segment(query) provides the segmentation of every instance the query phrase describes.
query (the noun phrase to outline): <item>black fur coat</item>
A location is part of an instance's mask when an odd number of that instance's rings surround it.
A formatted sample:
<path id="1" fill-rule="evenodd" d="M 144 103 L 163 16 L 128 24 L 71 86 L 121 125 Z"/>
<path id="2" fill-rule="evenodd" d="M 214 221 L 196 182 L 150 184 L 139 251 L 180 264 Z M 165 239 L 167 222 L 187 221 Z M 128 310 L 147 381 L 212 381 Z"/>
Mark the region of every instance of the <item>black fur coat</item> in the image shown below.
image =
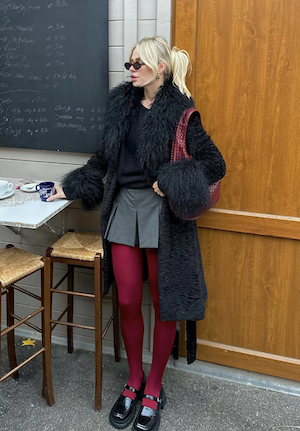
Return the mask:
<path id="1" fill-rule="evenodd" d="M 193 100 L 186 97 L 172 84 L 171 80 L 167 80 L 157 94 L 155 100 L 144 121 L 142 134 L 137 151 L 138 158 L 151 188 L 156 179 L 160 188 L 166 195 L 163 201 L 159 224 L 158 275 L 160 314 L 162 320 L 188 320 L 188 363 L 194 362 L 196 351 L 196 321 L 204 318 L 207 294 L 196 225 L 196 221 L 186 221 L 174 215 L 170 209 L 169 198 L 178 213 L 184 216 L 195 213 L 205 206 L 209 198 L 209 185 L 225 176 L 225 163 L 219 151 L 204 130 L 198 117 L 192 117 L 187 132 L 187 146 L 191 159 L 170 164 L 171 145 L 175 127 L 183 111 L 193 105 Z M 117 190 L 117 175 L 119 150 L 129 129 L 131 120 L 139 108 L 140 100 L 143 95 L 143 90 L 134 88 L 131 83 L 122 83 L 110 92 L 102 140 L 98 149 L 87 164 L 67 175 L 63 182 L 63 189 L 69 199 L 81 198 L 85 209 L 91 209 L 101 202 L 101 234 L 105 232 L 113 200 Z M 113 279 L 110 245 L 108 241 L 104 240 L 104 289 L 106 293 Z"/>

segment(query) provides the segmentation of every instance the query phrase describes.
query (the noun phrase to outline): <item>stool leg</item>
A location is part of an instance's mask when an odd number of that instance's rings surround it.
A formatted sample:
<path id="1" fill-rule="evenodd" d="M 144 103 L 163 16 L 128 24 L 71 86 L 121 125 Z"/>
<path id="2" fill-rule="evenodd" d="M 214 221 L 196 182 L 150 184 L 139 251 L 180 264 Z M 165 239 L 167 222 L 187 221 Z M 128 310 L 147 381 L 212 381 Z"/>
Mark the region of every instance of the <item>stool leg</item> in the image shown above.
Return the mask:
<path id="1" fill-rule="evenodd" d="M 73 295 L 67 295 L 67 302 L 68 306 L 67 315 L 67 321 L 73 323 L 74 300 L 74 299 Z M 74 266 L 70 265 L 68 265 L 68 290 L 73 292 L 74 288 Z M 67 326 L 67 337 L 68 349 L 68 353 L 73 353 L 73 327 L 71 326 Z"/>
<path id="2" fill-rule="evenodd" d="M 114 318 L 113 319 L 113 325 L 114 343 L 115 362 L 120 362 L 120 333 L 118 303 L 118 296 L 116 284 L 115 280 L 112 284 L 112 301 Z"/>
<path id="3" fill-rule="evenodd" d="M 46 252 L 46 257 L 49 258 L 50 262 L 49 266 L 50 270 L 49 283 L 50 281 L 50 329 L 52 333 L 52 325 L 51 321 L 52 317 L 52 310 L 53 294 L 51 290 L 53 287 L 53 262 L 51 259 L 51 255 L 52 249 L 53 248 L 49 247 Z"/>
<path id="4" fill-rule="evenodd" d="M 52 333 L 52 325 L 51 321 L 52 317 L 52 313 L 53 297 L 53 292 L 51 292 L 51 290 L 53 287 L 53 267 L 54 267 L 53 263 L 51 259 L 51 255 L 49 255 L 49 257 L 47 253 L 47 258 L 48 256 L 50 260 L 50 328 Z"/>
<path id="5" fill-rule="evenodd" d="M 15 348 L 15 337 L 14 330 L 12 330 L 7 333 L 7 341 L 8 353 L 10 368 L 11 370 L 18 366 L 17 365 L 17 364 Z M 14 320 L 13 316 L 14 312 L 14 290 L 13 286 L 9 286 L 8 288 L 7 299 L 7 326 L 10 327 L 14 325 Z M 18 371 L 12 374 L 12 379 L 16 379 L 20 376 L 19 375 Z"/>
<path id="6" fill-rule="evenodd" d="M 2 311 L 1 313 L 2 307 L 2 293 L 1 295 L 2 286 L 0 282 L 0 379 L 1 377 L 1 346 L 2 342 L 1 344 L 2 338 L 1 331 Z"/>
<path id="7" fill-rule="evenodd" d="M 49 280 L 49 285 L 50 293 L 49 291 L 50 299 L 49 297 L 50 303 L 50 313 L 49 317 L 50 337 L 50 347 L 51 345 L 51 341 L 52 325 L 51 321 L 52 317 L 52 300 L 53 295 L 51 291 L 51 290 L 53 286 L 53 263 L 51 259 L 51 248 L 48 248 L 46 254 L 46 255 L 49 259 L 50 263 L 49 264 L 50 271 Z M 43 381 L 42 396 L 43 398 L 47 398 L 46 390 L 46 386 L 45 373 L 44 374 L 45 367 L 44 362 L 43 362 Z M 42 295 L 43 293 L 43 288 L 44 284 L 43 277 L 43 272 L 42 275 L 41 279 L 41 283 Z M 48 322 L 44 321 L 43 316 L 42 318 L 42 326 L 45 322 L 45 325 L 48 325 Z M 42 335 L 43 333 L 43 328 L 42 330 Z M 43 361 L 44 361 L 44 357 L 43 355 Z"/>
<path id="8" fill-rule="evenodd" d="M 50 319 L 51 311 L 50 313 L 51 281 L 51 267 L 49 258 L 44 258 L 44 267 L 41 271 L 41 289 L 42 305 L 44 309 L 42 315 L 42 344 L 44 348 L 43 357 L 43 387 L 42 394 L 47 400 L 49 405 L 52 406 L 55 402 L 54 398 L 52 382 L 51 363 L 51 324 Z"/>
<path id="9" fill-rule="evenodd" d="M 101 410 L 102 382 L 102 269 L 102 262 L 101 257 L 97 255 L 95 258 L 94 273 L 94 280 L 95 302 L 95 381 L 95 410 Z"/>

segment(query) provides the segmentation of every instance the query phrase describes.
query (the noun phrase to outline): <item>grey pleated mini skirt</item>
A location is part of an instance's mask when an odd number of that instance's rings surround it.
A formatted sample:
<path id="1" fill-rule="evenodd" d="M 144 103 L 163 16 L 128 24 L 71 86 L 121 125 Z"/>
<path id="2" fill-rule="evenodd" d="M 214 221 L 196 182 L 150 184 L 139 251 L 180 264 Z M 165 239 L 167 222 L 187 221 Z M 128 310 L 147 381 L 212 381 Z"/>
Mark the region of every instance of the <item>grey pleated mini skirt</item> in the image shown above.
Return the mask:
<path id="1" fill-rule="evenodd" d="M 162 204 L 162 198 L 155 193 L 152 188 L 142 189 L 131 189 L 122 187 L 114 200 L 110 216 L 104 237 L 108 241 L 133 247 L 137 244 L 141 248 L 158 248 L 159 226 L 159 216 Z"/>

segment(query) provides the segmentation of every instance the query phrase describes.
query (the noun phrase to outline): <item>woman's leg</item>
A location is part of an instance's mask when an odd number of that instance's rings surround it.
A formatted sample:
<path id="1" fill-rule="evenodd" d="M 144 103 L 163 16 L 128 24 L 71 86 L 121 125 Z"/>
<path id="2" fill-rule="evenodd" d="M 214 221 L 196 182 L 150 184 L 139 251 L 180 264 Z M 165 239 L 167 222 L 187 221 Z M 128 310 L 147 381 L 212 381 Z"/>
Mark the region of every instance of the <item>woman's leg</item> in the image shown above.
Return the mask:
<path id="1" fill-rule="evenodd" d="M 128 360 L 130 372 L 130 377 L 127 384 L 138 390 L 141 386 L 143 377 L 142 360 L 142 350 L 144 329 L 144 325 L 141 310 L 143 279 L 143 272 L 142 251 L 138 246 L 132 247 L 119 244 L 111 243 L 113 268 L 118 291 L 118 295 L 120 314 L 121 328 Z M 131 391 L 125 388 L 123 395 L 128 397 L 134 400 L 135 394 Z"/>
<path id="2" fill-rule="evenodd" d="M 157 266 L 157 249 L 147 249 L 147 254 L 149 278 L 150 285 L 153 304 L 155 312 L 155 322 L 153 344 L 153 356 L 151 369 L 147 381 L 144 393 L 158 398 L 160 393 L 162 378 L 167 362 L 171 352 L 174 341 L 176 330 L 176 321 L 161 321 L 159 314 L 159 300 L 158 289 Z M 157 404 L 155 401 L 144 398 L 143 400 L 143 404 L 151 408 L 156 409 Z"/>

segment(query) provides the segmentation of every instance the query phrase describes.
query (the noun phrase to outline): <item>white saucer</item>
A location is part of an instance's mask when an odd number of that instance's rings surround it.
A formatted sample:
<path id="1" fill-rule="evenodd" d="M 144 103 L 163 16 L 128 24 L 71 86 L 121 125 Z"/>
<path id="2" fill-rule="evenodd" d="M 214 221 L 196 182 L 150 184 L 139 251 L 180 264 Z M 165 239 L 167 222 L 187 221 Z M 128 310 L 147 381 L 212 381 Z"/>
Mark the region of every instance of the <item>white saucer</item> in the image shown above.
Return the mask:
<path id="1" fill-rule="evenodd" d="M 0 199 L 4 199 L 9 197 L 13 195 L 14 194 L 14 190 L 13 189 L 9 189 L 5 194 L 0 196 Z"/>
<path id="2" fill-rule="evenodd" d="M 20 191 L 21 190 L 25 192 L 30 192 L 28 193 L 36 192 L 36 188 L 34 187 L 39 183 L 32 183 L 28 184 L 25 184 L 20 187 Z"/>

